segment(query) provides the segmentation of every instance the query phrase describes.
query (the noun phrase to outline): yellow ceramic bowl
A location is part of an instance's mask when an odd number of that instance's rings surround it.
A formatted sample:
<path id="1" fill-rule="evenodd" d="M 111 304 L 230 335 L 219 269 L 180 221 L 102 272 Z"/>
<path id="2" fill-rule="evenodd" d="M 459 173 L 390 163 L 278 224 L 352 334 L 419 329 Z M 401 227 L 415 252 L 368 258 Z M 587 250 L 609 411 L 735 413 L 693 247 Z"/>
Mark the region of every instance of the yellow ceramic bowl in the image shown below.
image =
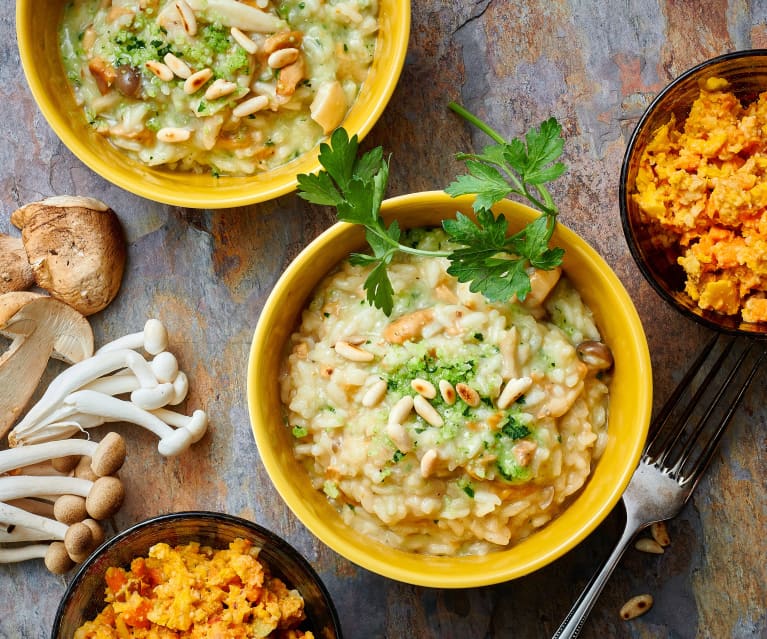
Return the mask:
<path id="1" fill-rule="evenodd" d="M 321 168 L 317 159 L 319 145 L 294 161 L 267 172 L 248 177 L 215 177 L 209 174 L 201 175 L 150 168 L 130 159 L 93 130 L 87 123 L 81 108 L 76 105 L 59 57 L 57 30 L 63 9 L 69 0 L 18 0 L 16 4 L 16 32 L 22 65 L 31 91 L 42 113 L 54 131 L 71 152 L 95 172 L 116 185 L 139 196 L 173 205 L 195 208 L 222 208 L 248 205 L 274 198 L 292 191 L 296 186 L 297 174 L 315 172 Z M 396 86 L 406 54 L 410 27 L 410 0 L 380 0 L 380 26 L 373 65 L 356 101 L 342 124 L 351 135 L 355 133 L 361 138 L 368 133 L 382 113 Z"/>
<path id="2" fill-rule="evenodd" d="M 552 244 L 565 248 L 564 270 L 594 313 L 605 342 L 611 346 L 616 363 L 610 390 L 609 442 L 584 490 L 558 518 L 513 548 L 484 556 L 451 558 L 429 556 L 399 551 L 364 537 L 347 527 L 325 496 L 311 487 L 308 476 L 293 458 L 290 431 L 284 426 L 278 388 L 278 373 L 287 338 L 296 327 L 303 306 L 323 276 L 352 251 L 364 247 L 362 228 L 339 222 L 317 238 L 288 267 L 265 304 L 254 335 L 248 369 L 248 401 L 253 431 L 262 461 L 281 496 L 304 525 L 333 550 L 362 567 L 395 580 L 428 587 L 463 588 L 503 582 L 535 571 L 567 552 L 592 532 L 619 500 L 635 468 L 644 445 L 651 414 L 652 381 L 650 360 L 645 335 L 632 301 L 613 271 L 585 241 L 559 223 Z M 440 191 L 402 196 L 385 201 L 381 211 L 386 220 L 397 219 L 403 227 L 438 225 L 443 218 L 454 216 L 456 210 L 471 213 L 471 198 L 452 199 Z M 513 232 L 538 216 L 535 211 L 507 200 L 495 207 L 496 213 L 504 213 Z"/>

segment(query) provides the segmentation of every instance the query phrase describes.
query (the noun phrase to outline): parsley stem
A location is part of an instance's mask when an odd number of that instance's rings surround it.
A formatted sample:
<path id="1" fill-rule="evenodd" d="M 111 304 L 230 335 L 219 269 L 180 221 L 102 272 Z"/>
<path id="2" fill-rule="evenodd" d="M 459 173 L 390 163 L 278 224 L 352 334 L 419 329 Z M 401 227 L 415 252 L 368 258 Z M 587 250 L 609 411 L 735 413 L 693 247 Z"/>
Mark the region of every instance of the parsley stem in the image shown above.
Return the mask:
<path id="1" fill-rule="evenodd" d="M 451 253 L 450 251 L 436 251 L 424 249 L 420 249 L 402 244 L 391 238 L 386 231 L 378 228 L 368 227 L 368 232 L 375 234 L 378 238 L 396 250 L 415 255 L 427 257 L 449 257 Z"/>
<path id="2" fill-rule="evenodd" d="M 448 107 L 464 119 L 478 128 L 485 133 L 495 141 L 500 144 L 504 144 L 505 142 L 504 138 L 487 124 L 462 106 L 455 102 L 452 101 L 448 103 Z"/>

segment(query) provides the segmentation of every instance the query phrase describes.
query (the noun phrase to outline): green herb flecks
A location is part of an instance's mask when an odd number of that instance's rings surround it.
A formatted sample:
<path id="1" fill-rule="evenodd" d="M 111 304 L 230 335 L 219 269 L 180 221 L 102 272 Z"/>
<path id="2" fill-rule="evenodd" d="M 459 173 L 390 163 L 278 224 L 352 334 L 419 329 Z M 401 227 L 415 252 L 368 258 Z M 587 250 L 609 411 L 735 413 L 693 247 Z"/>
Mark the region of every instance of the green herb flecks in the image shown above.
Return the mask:
<path id="1" fill-rule="evenodd" d="M 451 103 L 450 108 L 489 135 L 497 143 L 487 147 L 479 154 L 458 154 L 458 158 L 465 161 L 469 174 L 458 177 L 445 191 L 453 197 L 468 194 L 476 195 L 473 205 L 476 220 L 457 211 L 455 219 L 443 220 L 443 227 L 455 249 L 448 251 L 419 249 L 400 243 L 400 228 L 395 220 L 387 227 L 379 212 L 389 177 L 389 165 L 380 146 L 360 155 L 357 136 L 350 138 L 344 128 L 336 129 L 329 142 L 321 144 L 319 158 L 323 170 L 316 174 L 298 176 L 299 195 L 311 203 L 336 207 L 338 220 L 363 225 L 371 254 L 354 253 L 351 257 L 352 264 L 369 266 L 371 270 L 364 284 L 367 301 L 388 315 L 392 312 L 394 291 L 386 270 L 396 253 L 401 252 L 430 257 L 447 257 L 450 262 L 447 272 L 462 282 L 470 283 L 471 290 L 482 294 L 491 301 L 524 300 L 531 289 L 528 268 L 553 269 L 561 263 L 564 250 L 549 247 L 558 212 L 545 185 L 565 172 L 565 165 L 557 161 L 564 149 L 560 126 L 553 117 L 527 133 L 524 141 L 517 139 L 507 142 L 486 124 L 458 105 Z M 518 232 L 508 236 L 508 222 L 503 215 L 495 216 L 490 207 L 511 194 L 524 198 L 543 214 Z"/>

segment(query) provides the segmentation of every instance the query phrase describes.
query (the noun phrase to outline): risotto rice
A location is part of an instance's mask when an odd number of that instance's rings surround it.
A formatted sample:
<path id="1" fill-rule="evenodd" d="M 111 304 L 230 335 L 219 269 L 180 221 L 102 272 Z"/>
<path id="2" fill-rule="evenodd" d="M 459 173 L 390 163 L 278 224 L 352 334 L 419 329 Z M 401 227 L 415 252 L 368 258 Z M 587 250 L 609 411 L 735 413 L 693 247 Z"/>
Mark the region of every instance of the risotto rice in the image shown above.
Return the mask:
<path id="1" fill-rule="evenodd" d="M 250 2 L 228 0 L 74 0 L 67 5 L 59 35 L 62 60 L 77 101 L 91 125 L 117 147 L 145 165 L 240 176 L 272 169 L 304 154 L 341 123 L 366 77 L 373 57 L 378 26 L 378 0 L 257 0 Z"/>
<path id="2" fill-rule="evenodd" d="M 509 547 L 547 523 L 567 506 L 568 499 L 583 486 L 606 444 L 608 408 L 607 374 L 613 358 L 601 340 L 591 313 L 567 279 L 551 272 L 533 274 L 533 291 L 524 303 L 492 303 L 446 274 L 447 259 L 398 256 L 388 269 L 395 291 L 395 305 L 391 318 L 366 303 L 363 285 L 368 271 L 346 261 L 320 284 L 292 338 L 281 375 L 281 396 L 294 437 L 296 458 L 306 467 L 315 488 L 324 492 L 350 526 L 363 533 L 401 550 L 441 555 L 481 554 Z M 405 241 L 432 250 L 448 247 L 443 231 L 410 231 Z"/>

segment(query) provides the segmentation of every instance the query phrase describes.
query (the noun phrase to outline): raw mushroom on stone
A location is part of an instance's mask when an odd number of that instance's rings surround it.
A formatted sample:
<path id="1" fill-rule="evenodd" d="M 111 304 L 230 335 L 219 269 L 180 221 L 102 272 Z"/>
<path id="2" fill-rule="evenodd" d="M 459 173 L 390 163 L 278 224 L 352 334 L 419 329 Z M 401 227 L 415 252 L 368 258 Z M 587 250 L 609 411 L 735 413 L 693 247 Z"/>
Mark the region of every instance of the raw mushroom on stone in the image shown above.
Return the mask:
<path id="1" fill-rule="evenodd" d="M 9 292 L 27 290 L 34 285 L 34 276 L 25 251 L 21 238 L 0 234 L 0 294 Z"/>
<path id="2" fill-rule="evenodd" d="M 12 213 L 11 220 L 21 231 L 24 248 L 38 286 L 49 292 L 51 296 L 71 306 L 86 316 L 102 310 L 114 299 L 120 287 L 127 251 L 124 235 L 116 214 L 105 203 L 92 198 L 72 196 L 56 196 L 25 205 Z"/>
<path id="3" fill-rule="evenodd" d="M 30 292 L 14 292 L 0 295 L 0 334 L 13 340 L 7 351 L 0 356 L 0 438 L 7 432 L 24 409 L 35 391 L 51 357 L 70 363 L 77 363 L 91 356 L 93 352 L 93 333 L 90 325 L 85 317 L 68 305 L 49 297 Z"/>

